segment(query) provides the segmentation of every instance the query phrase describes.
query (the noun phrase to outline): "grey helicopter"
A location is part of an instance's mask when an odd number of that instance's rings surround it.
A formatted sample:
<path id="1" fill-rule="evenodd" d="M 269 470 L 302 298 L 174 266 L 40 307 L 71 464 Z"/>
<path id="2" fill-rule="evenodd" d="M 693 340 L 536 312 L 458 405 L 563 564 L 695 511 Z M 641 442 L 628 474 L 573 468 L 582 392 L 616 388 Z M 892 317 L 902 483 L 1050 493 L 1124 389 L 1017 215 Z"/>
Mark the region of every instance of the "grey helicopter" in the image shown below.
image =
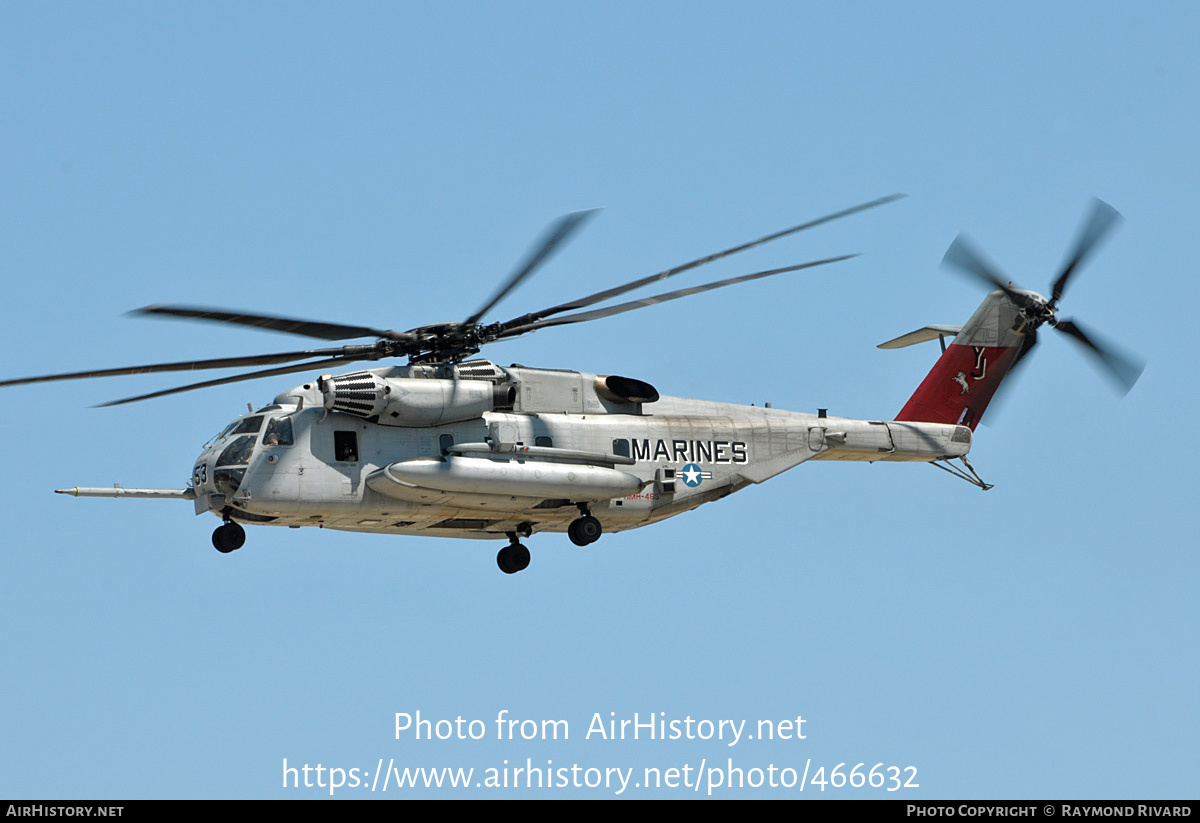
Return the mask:
<path id="1" fill-rule="evenodd" d="M 508 575 L 528 568 L 531 553 L 521 541 L 539 532 L 564 532 L 577 547 L 592 544 L 603 535 L 657 523 L 772 478 L 809 460 L 930 463 L 984 490 L 989 489 L 967 460 L 976 427 L 1001 382 L 1034 346 L 1037 328 L 1047 324 L 1081 344 L 1127 392 L 1142 366 L 1055 313 L 1073 272 L 1117 220 L 1117 213 L 1099 200 L 1052 288 L 1052 298 L 1015 287 L 960 236 L 945 259 L 993 289 L 963 326 L 929 325 L 880 345 L 889 349 L 939 339 L 943 354 L 894 420 L 857 419 L 660 395 L 654 386 L 637 378 L 515 365 L 504 367 L 476 357 L 485 345 L 557 326 L 591 321 L 720 288 L 844 261 L 855 255 L 841 255 L 734 277 L 600 308 L 588 308 L 756 246 L 892 202 L 895 194 L 833 213 L 625 284 L 501 322 L 483 323 L 484 316 L 535 272 L 596 210 L 571 213 L 557 220 L 489 300 L 462 321 L 425 325 L 403 332 L 210 308 L 157 304 L 134 310 L 140 315 L 228 324 L 331 341 L 376 338 L 374 343 L 68 373 L 0 381 L 0 386 L 137 374 L 260 366 L 267 368 L 111 401 L 112 406 L 241 381 L 305 372 L 315 376 L 275 396 L 271 403 L 237 417 L 203 447 L 184 489 L 71 487 L 55 491 L 79 497 L 192 500 L 196 515 L 211 513 L 221 520 L 211 540 L 221 554 L 239 550 L 246 541 L 245 525 L 315 527 L 357 532 L 504 540 L 496 564 Z M 333 374 L 327 368 L 396 358 L 408 362 Z"/>

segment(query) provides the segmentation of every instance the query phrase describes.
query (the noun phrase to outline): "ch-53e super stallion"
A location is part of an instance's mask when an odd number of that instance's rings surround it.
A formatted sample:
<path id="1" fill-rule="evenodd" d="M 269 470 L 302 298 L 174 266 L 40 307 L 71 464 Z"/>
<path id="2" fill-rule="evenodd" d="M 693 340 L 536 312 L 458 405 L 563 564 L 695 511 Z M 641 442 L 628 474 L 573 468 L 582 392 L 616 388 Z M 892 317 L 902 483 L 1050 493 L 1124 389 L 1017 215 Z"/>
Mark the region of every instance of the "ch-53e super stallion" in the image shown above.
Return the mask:
<path id="1" fill-rule="evenodd" d="M 975 429 L 1000 383 L 1035 345 L 1037 329 L 1046 324 L 1079 342 L 1128 391 L 1141 367 L 1056 313 L 1060 298 L 1079 265 L 1118 218 L 1114 210 L 1098 201 L 1053 285 L 1050 298 L 1014 286 L 959 237 L 945 260 L 994 288 L 963 326 L 929 325 L 880 345 L 887 349 L 940 339 L 942 355 L 894 420 L 856 419 L 664 396 L 642 379 L 470 360 L 486 344 L 555 326 L 589 321 L 718 288 L 838 262 L 850 254 L 764 271 L 595 309 L 589 307 L 729 255 L 895 200 L 894 196 L 862 204 L 586 297 L 496 323 L 481 323 L 484 315 L 528 277 L 592 212 L 579 212 L 560 218 L 492 297 L 463 321 L 426 325 L 402 332 L 204 308 L 158 305 L 137 310 L 141 314 L 233 324 L 329 340 L 375 337 L 375 343 L 42 376 L 0 382 L 0 386 L 94 377 L 232 367 L 275 366 L 107 403 L 114 405 L 249 379 L 306 371 L 314 375 L 261 408 L 235 419 L 202 448 L 185 489 L 73 488 L 57 491 L 81 497 L 179 498 L 223 520 L 211 542 L 225 554 L 244 545 L 244 524 L 322 527 L 350 531 L 507 540 L 496 559 L 501 570 L 511 574 L 527 568 L 531 554 L 520 541 L 537 532 L 565 532 L 576 546 L 594 543 L 604 531 L 617 532 L 656 523 L 767 480 L 806 461 L 899 461 L 931 463 L 987 490 L 967 459 Z M 324 373 L 328 367 L 403 357 L 409 362 L 339 374 Z"/>

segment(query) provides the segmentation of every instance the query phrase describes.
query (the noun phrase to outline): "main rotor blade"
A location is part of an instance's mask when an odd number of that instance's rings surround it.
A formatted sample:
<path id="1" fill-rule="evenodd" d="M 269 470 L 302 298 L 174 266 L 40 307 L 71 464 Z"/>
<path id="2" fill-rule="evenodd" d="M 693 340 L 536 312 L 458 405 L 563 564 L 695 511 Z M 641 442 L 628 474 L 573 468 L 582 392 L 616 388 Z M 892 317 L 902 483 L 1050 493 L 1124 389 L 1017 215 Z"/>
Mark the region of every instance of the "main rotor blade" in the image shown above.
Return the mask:
<path id="1" fill-rule="evenodd" d="M 993 264 L 987 261 L 983 257 L 970 243 L 964 234 L 960 234 L 949 247 L 942 261 L 943 265 L 949 265 L 986 282 L 1005 293 L 1019 306 L 1023 308 L 1028 305 L 1030 297 L 1014 290 L 1010 280 Z"/>
<path id="2" fill-rule="evenodd" d="M 549 229 L 535 249 L 515 271 L 488 302 L 463 322 L 467 325 L 474 324 L 540 266 L 553 252 L 564 241 L 588 218 L 600 209 L 591 209 L 571 213 L 561 218 Z"/>
<path id="3" fill-rule="evenodd" d="M 1144 368 L 1145 364 L 1128 355 L 1118 353 L 1110 342 L 1102 346 L 1096 341 L 1096 332 L 1086 333 L 1077 321 L 1062 319 L 1055 324 L 1056 329 L 1065 333 L 1083 345 L 1097 360 L 1112 378 L 1122 389 L 1122 394 L 1127 393 L 1137 381 Z"/>
<path id="4" fill-rule="evenodd" d="M 600 309 L 541 320 L 534 323 L 505 331 L 500 336 L 504 338 L 516 336 L 547 327 L 584 322 L 606 317 L 727 286 L 788 272 L 800 270 L 841 261 L 857 256 L 852 254 L 809 262 L 797 265 L 764 271 L 661 294 Z"/>
<path id="5" fill-rule="evenodd" d="M 1069 279 L 1077 268 L 1121 218 L 1120 213 L 1106 203 L 1098 199 L 1094 199 L 1091 213 L 1081 230 L 1072 251 L 1059 276 L 1055 281 L 1052 288 L 1051 305 L 1056 305 L 1063 294 Z"/>
<path id="6" fill-rule="evenodd" d="M 520 328 L 559 313 L 579 309 L 601 302 L 731 255 L 804 230 L 904 198 L 904 194 L 894 194 L 879 199 L 854 206 L 716 253 L 706 256 L 640 279 L 587 296 L 519 317 L 502 324 L 505 328 Z"/>
<path id="7" fill-rule="evenodd" d="M 235 357 L 133 366 L 71 373 L 66 373 L 0 381 L 0 387 L 45 382 L 115 376 L 122 376 L 153 373 L 228 368 L 283 363 L 325 355 L 348 355 L 347 349 L 360 348 L 368 351 L 374 347 L 341 347 L 343 348 L 320 349 L 243 357 Z"/>
<path id="8" fill-rule="evenodd" d="M 363 337 L 374 337 L 403 342 L 411 340 L 408 334 L 387 330 L 379 330 L 368 327 L 329 323 L 219 309 L 170 305 L 152 305 L 133 310 L 129 313 L 156 315 L 234 324 L 329 340 L 339 340 Z"/>
<path id="9" fill-rule="evenodd" d="M 264 377 L 280 375 L 308 370 L 312 368 L 358 362 L 365 358 L 354 356 L 344 356 L 325 359 L 278 368 L 258 371 L 216 379 L 108 402 L 100 404 L 95 407 L 107 407 L 145 400 L 177 393 Z"/>

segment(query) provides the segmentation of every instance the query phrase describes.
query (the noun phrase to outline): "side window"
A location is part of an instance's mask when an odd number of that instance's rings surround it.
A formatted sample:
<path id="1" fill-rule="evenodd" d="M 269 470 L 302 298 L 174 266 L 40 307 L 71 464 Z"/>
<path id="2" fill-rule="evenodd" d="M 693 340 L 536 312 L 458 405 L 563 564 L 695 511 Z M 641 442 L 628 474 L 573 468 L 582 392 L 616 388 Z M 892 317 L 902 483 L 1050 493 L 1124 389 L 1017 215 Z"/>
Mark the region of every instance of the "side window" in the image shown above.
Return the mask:
<path id="1" fill-rule="evenodd" d="M 454 439 L 452 435 L 448 434 L 442 434 L 439 438 L 439 445 L 442 456 L 448 455 L 450 447 L 454 445 Z"/>
<path id="2" fill-rule="evenodd" d="M 612 453 L 618 456 L 626 457 L 630 457 L 630 447 L 628 439 L 614 439 L 612 442 Z"/>
<path id="3" fill-rule="evenodd" d="M 334 431 L 335 460 L 342 462 L 357 462 L 359 458 L 358 452 L 357 433 L 353 431 Z"/>
<path id="4" fill-rule="evenodd" d="M 268 425 L 263 440 L 264 446 L 292 446 L 294 442 L 293 428 L 291 420 L 286 417 L 278 417 L 272 419 Z"/>
<path id="5" fill-rule="evenodd" d="M 553 441 L 551 437 L 542 435 L 535 438 L 535 446 L 546 447 L 553 447 Z"/>

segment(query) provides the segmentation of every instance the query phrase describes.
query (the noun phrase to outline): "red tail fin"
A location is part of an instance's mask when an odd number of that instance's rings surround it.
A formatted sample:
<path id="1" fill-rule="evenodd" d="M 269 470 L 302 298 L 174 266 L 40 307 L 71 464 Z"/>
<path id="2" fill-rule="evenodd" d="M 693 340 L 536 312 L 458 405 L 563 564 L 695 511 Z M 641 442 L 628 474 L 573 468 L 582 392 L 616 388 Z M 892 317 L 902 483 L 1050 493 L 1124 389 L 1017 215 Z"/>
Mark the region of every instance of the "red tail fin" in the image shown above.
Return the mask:
<path id="1" fill-rule="evenodd" d="M 1034 338 L 1020 331 L 1022 319 L 1016 307 L 1003 292 L 998 291 L 990 294 L 948 347 L 897 416 L 896 420 L 968 425 L 973 431 L 1003 379 L 1015 363 L 1032 344 Z"/>

